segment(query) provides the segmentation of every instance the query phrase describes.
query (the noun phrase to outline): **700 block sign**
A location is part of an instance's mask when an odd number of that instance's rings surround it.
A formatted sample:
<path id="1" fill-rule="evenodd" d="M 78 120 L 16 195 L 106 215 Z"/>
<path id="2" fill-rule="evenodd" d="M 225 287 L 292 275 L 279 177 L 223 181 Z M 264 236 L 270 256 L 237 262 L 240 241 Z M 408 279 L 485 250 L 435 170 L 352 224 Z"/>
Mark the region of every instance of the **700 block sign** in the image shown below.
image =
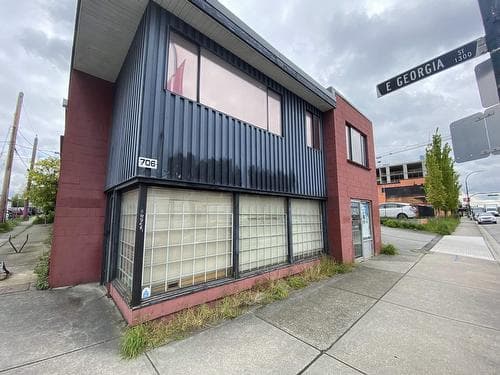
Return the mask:
<path id="1" fill-rule="evenodd" d="M 377 96 L 380 97 L 413 83 L 442 71 L 488 52 L 484 36 L 437 57 L 413 68 L 400 74 L 377 85 Z"/>

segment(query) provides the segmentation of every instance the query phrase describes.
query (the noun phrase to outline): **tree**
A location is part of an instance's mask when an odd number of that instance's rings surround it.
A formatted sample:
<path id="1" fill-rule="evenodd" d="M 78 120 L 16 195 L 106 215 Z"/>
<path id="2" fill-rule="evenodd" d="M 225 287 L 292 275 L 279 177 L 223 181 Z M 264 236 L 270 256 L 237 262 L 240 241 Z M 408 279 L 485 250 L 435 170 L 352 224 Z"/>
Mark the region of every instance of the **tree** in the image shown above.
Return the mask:
<path id="1" fill-rule="evenodd" d="M 55 206 L 56 196 L 59 176 L 60 162 L 59 158 L 50 157 L 38 161 L 32 170 L 28 172 L 32 181 L 30 191 L 26 193 L 27 197 L 32 203 L 36 207 L 42 210 L 46 214 L 55 211 Z"/>
<path id="2" fill-rule="evenodd" d="M 442 146 L 442 139 L 437 129 L 432 138 L 432 143 L 427 147 L 425 163 L 427 171 L 424 187 L 427 199 L 433 206 L 436 210 L 445 212 L 445 216 L 450 211 L 454 211 L 458 208 L 459 202 L 459 194 L 460 186 L 458 182 L 458 175 L 454 169 L 454 163 L 450 155 L 451 149 L 448 143 Z"/>

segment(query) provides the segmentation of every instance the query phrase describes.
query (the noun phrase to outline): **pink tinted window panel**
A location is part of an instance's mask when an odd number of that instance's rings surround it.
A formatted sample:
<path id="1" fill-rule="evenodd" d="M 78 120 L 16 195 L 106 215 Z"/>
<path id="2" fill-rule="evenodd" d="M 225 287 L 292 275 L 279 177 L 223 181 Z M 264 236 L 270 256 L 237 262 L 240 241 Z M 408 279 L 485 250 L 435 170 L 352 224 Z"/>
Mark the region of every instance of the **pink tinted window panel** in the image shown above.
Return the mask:
<path id="1" fill-rule="evenodd" d="M 270 90 L 268 92 L 268 121 L 269 131 L 273 133 L 282 136 L 282 125 L 281 102 L 281 95 Z"/>
<path id="2" fill-rule="evenodd" d="M 308 147 L 313 147 L 313 117 L 311 113 L 310 112 L 306 112 L 306 143 Z"/>
<path id="3" fill-rule="evenodd" d="M 176 94 L 184 96 L 195 101 L 197 100 L 198 68 L 198 46 L 175 33 L 171 32 L 170 35 L 167 76 L 166 89 Z"/>
<path id="4" fill-rule="evenodd" d="M 267 88 L 257 81 L 224 61 L 209 51 L 202 49 L 201 54 L 200 79 L 200 102 L 217 110 L 255 126 L 267 129 Z"/>

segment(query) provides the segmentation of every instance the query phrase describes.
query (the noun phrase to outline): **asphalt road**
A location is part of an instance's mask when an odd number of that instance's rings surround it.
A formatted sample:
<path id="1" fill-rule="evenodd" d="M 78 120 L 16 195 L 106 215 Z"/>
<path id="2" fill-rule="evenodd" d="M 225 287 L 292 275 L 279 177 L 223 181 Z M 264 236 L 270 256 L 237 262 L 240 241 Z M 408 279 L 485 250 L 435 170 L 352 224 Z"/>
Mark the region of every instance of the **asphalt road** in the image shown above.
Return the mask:
<path id="1" fill-rule="evenodd" d="M 486 224 L 482 225 L 483 228 L 488 231 L 488 232 L 496 241 L 500 246 L 500 220 L 500 218 L 496 218 L 499 222 L 498 224 Z"/>

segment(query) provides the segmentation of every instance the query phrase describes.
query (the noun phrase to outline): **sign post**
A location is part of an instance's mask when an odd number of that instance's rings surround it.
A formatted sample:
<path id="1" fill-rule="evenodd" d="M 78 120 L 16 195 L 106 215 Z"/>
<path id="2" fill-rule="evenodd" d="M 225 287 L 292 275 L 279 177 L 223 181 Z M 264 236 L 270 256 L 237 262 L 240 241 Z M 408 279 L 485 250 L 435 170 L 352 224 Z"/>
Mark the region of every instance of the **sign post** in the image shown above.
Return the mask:
<path id="1" fill-rule="evenodd" d="M 416 82 L 459 64 L 479 56 L 488 52 L 485 37 L 481 37 L 477 39 L 452 50 L 404 72 L 377 85 L 377 96 L 380 97 Z"/>

